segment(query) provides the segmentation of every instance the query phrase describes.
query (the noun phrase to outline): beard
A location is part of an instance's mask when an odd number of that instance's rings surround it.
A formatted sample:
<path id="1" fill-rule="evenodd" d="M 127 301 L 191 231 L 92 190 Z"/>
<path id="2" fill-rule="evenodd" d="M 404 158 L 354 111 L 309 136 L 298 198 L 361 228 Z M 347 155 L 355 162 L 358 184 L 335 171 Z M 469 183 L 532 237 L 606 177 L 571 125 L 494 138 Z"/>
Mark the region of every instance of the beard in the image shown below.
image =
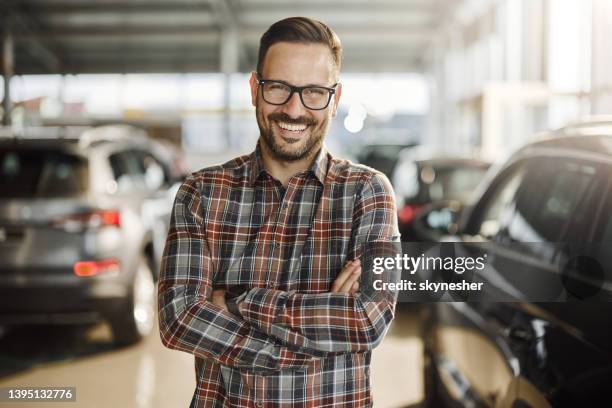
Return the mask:
<path id="1" fill-rule="evenodd" d="M 295 162 L 313 156 L 320 148 L 329 127 L 330 121 L 329 116 L 320 121 L 304 116 L 293 118 L 282 112 L 277 112 L 264 116 L 261 107 L 261 101 L 256 105 L 256 116 L 262 141 L 277 160 L 288 162 Z M 306 135 L 301 135 L 296 138 L 283 138 L 273 131 L 273 123 L 277 121 L 299 125 L 307 125 L 307 128 L 303 131 L 309 133 Z"/>

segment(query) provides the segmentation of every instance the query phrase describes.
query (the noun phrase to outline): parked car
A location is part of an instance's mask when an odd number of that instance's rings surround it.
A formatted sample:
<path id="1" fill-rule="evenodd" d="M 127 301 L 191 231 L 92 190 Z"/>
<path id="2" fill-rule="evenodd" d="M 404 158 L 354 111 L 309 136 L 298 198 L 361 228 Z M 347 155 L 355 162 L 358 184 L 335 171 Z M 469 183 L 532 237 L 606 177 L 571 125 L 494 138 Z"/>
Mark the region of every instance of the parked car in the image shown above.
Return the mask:
<path id="1" fill-rule="evenodd" d="M 127 126 L 104 126 L 81 131 L 77 136 L 69 134 L 71 129 L 32 129 L 20 136 L 0 139 L 0 325 L 62 323 L 87 323 L 105 319 L 110 323 L 115 341 L 124 344 L 136 342 L 152 330 L 154 321 L 155 299 L 154 284 L 168 227 L 173 198 L 184 175 L 173 171 L 177 166 L 171 162 L 177 156 L 150 139 L 141 130 Z"/>
<path id="2" fill-rule="evenodd" d="M 487 161 L 477 158 L 428 150 L 419 147 L 405 149 L 400 153 L 391 180 L 395 190 L 399 224 L 402 241 L 420 241 L 430 239 L 419 230 L 414 228 L 413 222 L 420 212 L 429 205 L 441 202 L 454 202 L 456 206 L 462 206 L 467 203 L 471 195 L 478 184 L 483 178 L 490 165 Z"/>
<path id="3" fill-rule="evenodd" d="M 424 308 L 425 392 L 427 407 L 601 407 L 610 405 L 610 387 L 612 381 L 612 290 L 609 268 L 604 268 L 596 287 L 591 285 L 596 268 L 590 266 L 584 270 L 585 278 L 567 287 L 558 267 L 566 262 L 571 244 L 600 248 L 598 256 L 604 265 L 611 265 L 609 246 L 612 239 L 612 131 L 595 123 L 587 123 L 555 131 L 517 151 L 495 174 L 491 174 L 477 194 L 478 199 L 460 215 L 458 235 L 444 237 L 445 241 L 455 241 L 468 253 L 482 251 L 479 243 L 486 242 L 490 264 L 498 273 L 495 280 L 489 279 L 486 284 L 504 293 L 513 293 L 518 301 L 502 302 L 486 296 L 478 302 L 435 302 Z M 565 301 L 552 301 L 561 292 Z M 434 208 L 432 212 L 444 212 L 444 208 Z M 548 298 L 538 298 L 544 292 Z"/>
<path id="4" fill-rule="evenodd" d="M 416 146 L 414 143 L 405 143 L 403 144 L 370 144 L 362 146 L 357 153 L 356 157 L 359 163 L 370 167 L 380 171 L 386 175 L 390 179 L 397 164 L 399 154 L 402 150 Z"/>

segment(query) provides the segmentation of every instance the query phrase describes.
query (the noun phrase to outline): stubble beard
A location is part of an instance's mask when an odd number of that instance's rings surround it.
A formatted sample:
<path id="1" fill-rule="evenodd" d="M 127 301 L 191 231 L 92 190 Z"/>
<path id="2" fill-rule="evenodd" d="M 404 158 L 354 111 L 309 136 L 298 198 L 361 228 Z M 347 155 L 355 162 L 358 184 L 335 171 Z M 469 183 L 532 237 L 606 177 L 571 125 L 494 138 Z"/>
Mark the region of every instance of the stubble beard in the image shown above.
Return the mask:
<path id="1" fill-rule="evenodd" d="M 260 130 L 261 139 L 275 159 L 286 162 L 293 162 L 312 157 L 321 147 L 328 130 L 330 122 L 329 117 L 320 122 L 310 119 L 304 117 L 293 119 L 282 113 L 275 113 L 269 114 L 265 119 L 259 102 L 256 107 L 256 114 L 258 126 Z M 273 129 L 273 122 L 278 120 L 294 124 L 307 124 L 309 135 L 301 147 L 294 149 L 283 147 L 279 142 L 280 136 L 275 136 Z M 296 138 L 289 142 L 290 146 L 301 142 Z"/>

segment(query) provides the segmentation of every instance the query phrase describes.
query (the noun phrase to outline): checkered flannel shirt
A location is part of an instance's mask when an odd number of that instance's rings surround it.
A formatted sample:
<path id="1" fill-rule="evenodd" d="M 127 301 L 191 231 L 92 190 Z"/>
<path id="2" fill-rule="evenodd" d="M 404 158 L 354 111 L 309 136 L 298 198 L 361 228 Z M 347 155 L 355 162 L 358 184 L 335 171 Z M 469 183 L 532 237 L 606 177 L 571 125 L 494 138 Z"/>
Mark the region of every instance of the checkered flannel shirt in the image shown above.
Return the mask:
<path id="1" fill-rule="evenodd" d="M 374 301 L 363 294 L 330 293 L 331 284 L 346 262 L 358 258 L 364 242 L 399 242 L 393 191 L 387 178 L 375 170 L 335 158 L 323 148 L 310 169 L 291 178 L 286 189 L 263 169 L 259 147 L 252 154 L 239 157 L 222 165 L 206 168 L 189 176 L 177 193 L 160 273 L 158 297 L 160 334 L 164 346 L 195 355 L 196 388 L 190 407 L 372 407 L 369 372 L 371 349 L 381 342 L 394 316 L 395 296 Z M 212 290 L 246 284 L 250 289 L 239 307 L 242 317 L 235 316 L 210 301 Z"/>

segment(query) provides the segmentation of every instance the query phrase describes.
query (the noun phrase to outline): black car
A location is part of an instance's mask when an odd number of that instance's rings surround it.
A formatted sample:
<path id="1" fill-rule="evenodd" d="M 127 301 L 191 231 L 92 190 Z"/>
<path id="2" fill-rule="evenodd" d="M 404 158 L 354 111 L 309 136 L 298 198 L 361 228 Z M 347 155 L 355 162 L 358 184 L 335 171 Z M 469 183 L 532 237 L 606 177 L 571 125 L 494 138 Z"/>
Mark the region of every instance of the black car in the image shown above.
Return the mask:
<path id="1" fill-rule="evenodd" d="M 431 205 L 435 205 L 442 202 L 461 207 L 468 202 L 475 188 L 482 180 L 490 165 L 488 161 L 455 153 L 442 152 L 420 147 L 403 149 L 398 156 L 398 160 L 392 175 L 391 180 L 395 191 L 398 210 L 399 227 L 402 241 L 419 241 L 430 240 L 429 236 L 425 234 L 413 223 L 421 212 Z"/>
<path id="2" fill-rule="evenodd" d="M 184 175 L 176 172 L 173 152 L 149 139 L 143 131 L 129 126 L 104 126 L 80 131 L 71 135 L 69 129 L 57 128 L 30 129 L 21 136 L 0 138 L 0 325 L 89 323 L 104 319 L 110 322 L 115 341 L 124 344 L 133 343 L 152 331 L 155 315 L 155 282 L 168 227 L 173 198 Z"/>
<path id="3" fill-rule="evenodd" d="M 416 144 L 410 143 L 405 144 L 370 144 L 362 146 L 356 154 L 356 158 L 360 164 L 366 165 L 380 171 L 390 179 L 396 166 L 400 152 L 404 149 L 416 146 Z"/>
<path id="4" fill-rule="evenodd" d="M 459 233 L 445 241 L 458 240 L 457 244 L 469 252 L 486 242 L 490 265 L 499 273 L 483 278 L 492 287 L 517 299 L 509 302 L 485 296 L 474 302 L 431 302 L 424 309 L 425 388 L 427 407 L 597 407 L 610 406 L 610 387 L 612 383 L 612 291 L 610 243 L 612 239 L 612 132 L 596 124 L 583 124 L 560 130 L 526 146 L 512 156 L 483 186 L 474 205 L 464 210 L 459 219 Z M 572 247 L 588 246 L 595 253 L 601 267 L 590 263 L 580 270 L 583 276 L 578 280 L 568 280 L 561 265 L 570 265 Z M 427 223 L 428 213 L 420 221 Z M 433 213 L 446 211 L 438 207 Z"/>

